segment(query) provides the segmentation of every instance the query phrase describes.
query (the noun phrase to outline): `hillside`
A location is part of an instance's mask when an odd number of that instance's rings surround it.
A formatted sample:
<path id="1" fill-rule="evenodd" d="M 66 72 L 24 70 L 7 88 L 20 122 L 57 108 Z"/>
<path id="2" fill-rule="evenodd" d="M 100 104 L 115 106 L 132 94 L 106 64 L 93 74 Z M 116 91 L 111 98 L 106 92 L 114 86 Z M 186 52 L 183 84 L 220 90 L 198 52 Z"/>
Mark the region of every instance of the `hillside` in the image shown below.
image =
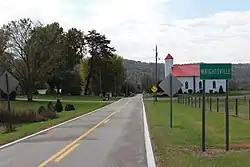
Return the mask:
<path id="1" fill-rule="evenodd" d="M 124 66 L 127 72 L 129 79 L 133 82 L 139 84 L 141 84 L 142 79 L 146 77 L 150 78 L 151 80 L 155 81 L 155 63 L 147 63 L 139 61 L 129 60 L 125 59 L 124 62 Z M 250 63 L 247 63 L 243 64 L 233 64 L 233 78 L 230 82 L 230 87 L 233 89 L 250 89 Z M 159 62 L 158 67 L 158 80 L 160 80 L 164 78 L 164 64 Z"/>

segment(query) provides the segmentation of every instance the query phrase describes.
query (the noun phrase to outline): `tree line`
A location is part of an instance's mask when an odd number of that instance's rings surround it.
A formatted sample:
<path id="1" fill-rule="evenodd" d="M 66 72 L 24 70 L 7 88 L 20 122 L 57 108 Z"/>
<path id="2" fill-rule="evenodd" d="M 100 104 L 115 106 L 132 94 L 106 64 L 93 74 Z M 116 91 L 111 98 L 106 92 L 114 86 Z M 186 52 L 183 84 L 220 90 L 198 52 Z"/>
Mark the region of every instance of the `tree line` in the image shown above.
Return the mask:
<path id="1" fill-rule="evenodd" d="M 28 101 L 32 101 L 33 95 L 38 89 L 43 89 L 48 88 L 49 93 L 59 93 L 60 88 L 63 94 L 79 95 L 83 89 L 84 95 L 93 94 L 97 95 L 111 92 L 117 95 L 126 91 L 129 84 L 126 78 L 126 73 L 123 66 L 123 58 L 115 53 L 115 48 L 111 46 L 111 41 L 104 35 L 99 33 L 95 30 L 89 30 L 86 34 L 81 30 L 76 28 L 72 28 L 65 31 L 61 25 L 56 22 L 49 24 L 44 24 L 39 21 L 34 21 L 28 18 L 12 21 L 2 26 L 0 30 L 0 71 L 7 70 L 18 79 L 22 88 L 27 95 Z"/>

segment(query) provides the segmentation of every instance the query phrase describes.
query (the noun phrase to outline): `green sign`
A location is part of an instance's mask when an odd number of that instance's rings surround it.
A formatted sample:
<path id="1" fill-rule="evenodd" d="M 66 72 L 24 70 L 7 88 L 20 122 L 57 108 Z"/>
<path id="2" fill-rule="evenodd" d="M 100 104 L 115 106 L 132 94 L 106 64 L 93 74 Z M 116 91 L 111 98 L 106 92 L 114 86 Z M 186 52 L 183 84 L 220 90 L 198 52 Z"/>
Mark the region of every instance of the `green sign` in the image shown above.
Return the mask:
<path id="1" fill-rule="evenodd" d="M 231 79 L 232 77 L 232 64 L 209 64 L 201 63 L 200 66 L 200 79 L 204 80 L 215 79 Z"/>

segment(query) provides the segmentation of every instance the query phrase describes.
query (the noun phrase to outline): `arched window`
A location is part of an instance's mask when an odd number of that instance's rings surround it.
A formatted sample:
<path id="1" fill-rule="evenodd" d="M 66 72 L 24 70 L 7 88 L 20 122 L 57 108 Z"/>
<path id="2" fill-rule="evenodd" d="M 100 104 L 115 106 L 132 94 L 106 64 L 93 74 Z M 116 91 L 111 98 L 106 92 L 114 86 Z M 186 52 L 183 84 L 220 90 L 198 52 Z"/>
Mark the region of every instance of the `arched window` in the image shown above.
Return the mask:
<path id="1" fill-rule="evenodd" d="M 213 89 L 217 88 L 216 87 L 216 81 L 213 81 Z"/>
<path id="2" fill-rule="evenodd" d="M 185 89 L 188 89 L 188 82 L 186 80 L 185 85 Z"/>
<path id="3" fill-rule="evenodd" d="M 202 81 L 199 81 L 199 89 L 202 89 Z"/>

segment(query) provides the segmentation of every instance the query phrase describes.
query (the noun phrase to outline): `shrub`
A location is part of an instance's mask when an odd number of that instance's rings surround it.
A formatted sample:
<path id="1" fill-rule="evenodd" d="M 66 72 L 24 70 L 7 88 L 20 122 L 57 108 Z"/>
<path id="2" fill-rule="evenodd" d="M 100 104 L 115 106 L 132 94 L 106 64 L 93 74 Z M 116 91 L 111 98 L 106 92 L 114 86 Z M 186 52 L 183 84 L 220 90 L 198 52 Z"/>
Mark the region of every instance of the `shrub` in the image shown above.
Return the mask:
<path id="1" fill-rule="evenodd" d="M 46 120 L 51 119 L 55 119 L 57 117 L 56 112 L 48 108 L 49 109 L 45 109 L 45 107 L 44 106 L 40 106 L 37 113 L 40 115 L 38 116 L 40 116 Z"/>
<path id="2" fill-rule="evenodd" d="M 192 89 L 188 89 L 188 93 L 190 94 L 194 91 Z"/>
<path id="3" fill-rule="evenodd" d="M 75 86 L 71 86 L 70 91 L 70 95 L 81 95 L 81 91 L 82 91 L 81 85 L 73 85 Z"/>
<path id="4" fill-rule="evenodd" d="M 214 94 L 217 94 L 219 92 L 215 91 Z"/>
<path id="5" fill-rule="evenodd" d="M 221 85 L 219 88 L 219 92 L 220 94 L 224 93 L 223 87 Z"/>
<path id="6" fill-rule="evenodd" d="M 200 94 L 200 91 L 195 92 L 198 94 Z"/>
<path id="7" fill-rule="evenodd" d="M 184 94 L 187 94 L 187 92 L 184 92 Z"/>
<path id="8" fill-rule="evenodd" d="M 64 111 L 63 110 L 63 107 L 59 99 L 57 99 L 57 101 L 55 105 L 55 111 L 60 112 Z"/>
<path id="9" fill-rule="evenodd" d="M 65 107 L 65 111 L 70 111 L 75 110 L 75 107 L 71 104 L 67 104 Z"/>
<path id="10" fill-rule="evenodd" d="M 51 101 L 49 103 L 48 101 L 47 109 L 53 111 L 55 111 L 55 108 Z"/>
<path id="11" fill-rule="evenodd" d="M 211 88 L 209 91 L 212 95 L 213 91 Z"/>
<path id="12" fill-rule="evenodd" d="M 183 92 L 181 88 L 178 90 L 178 94 L 183 94 Z"/>

